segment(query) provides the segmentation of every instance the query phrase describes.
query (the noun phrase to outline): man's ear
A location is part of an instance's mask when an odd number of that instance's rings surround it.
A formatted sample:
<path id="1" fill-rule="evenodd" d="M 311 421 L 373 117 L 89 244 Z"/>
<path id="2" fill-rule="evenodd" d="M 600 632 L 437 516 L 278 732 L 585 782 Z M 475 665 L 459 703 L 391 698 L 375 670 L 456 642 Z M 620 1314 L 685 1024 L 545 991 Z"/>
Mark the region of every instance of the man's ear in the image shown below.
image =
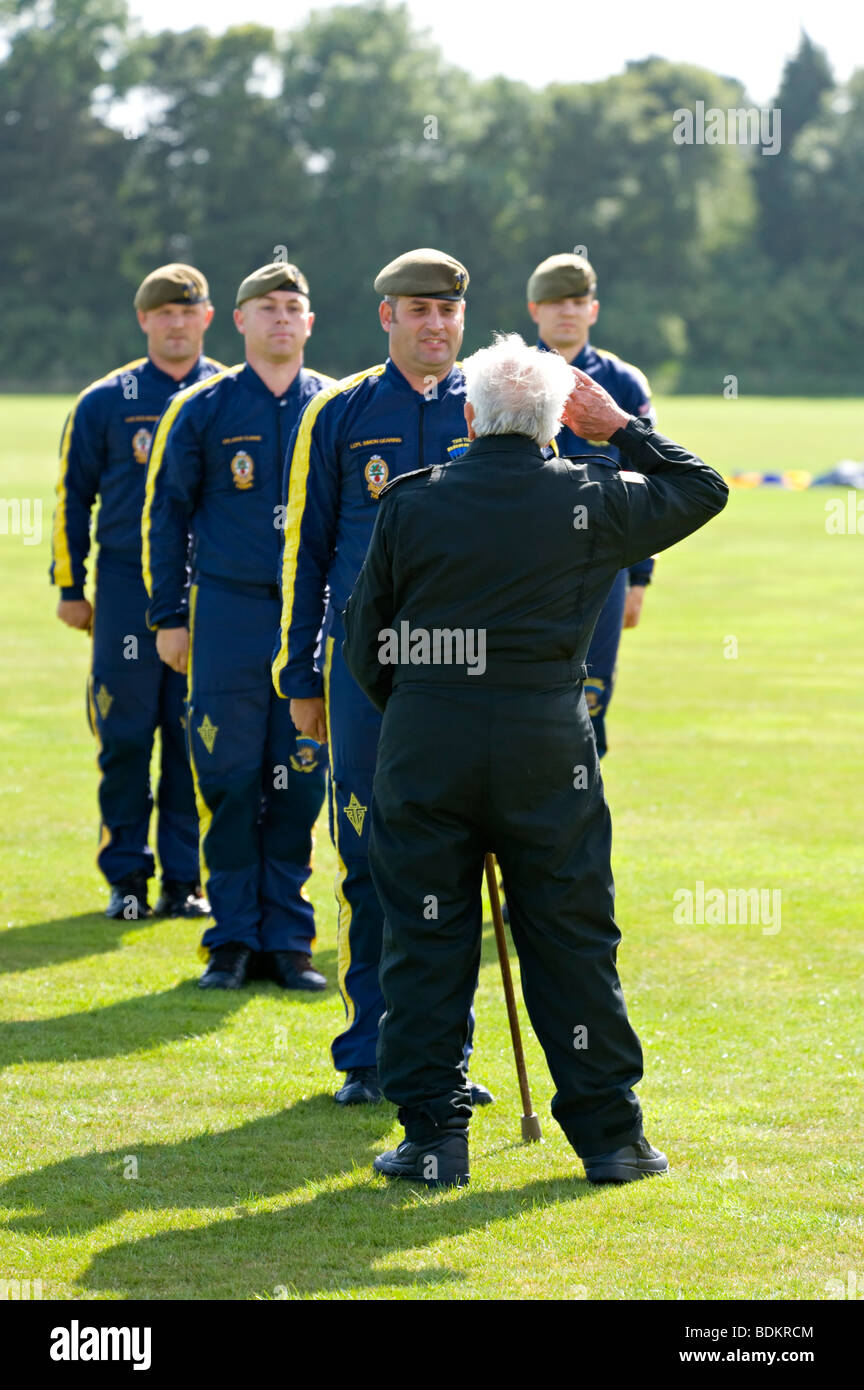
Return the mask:
<path id="1" fill-rule="evenodd" d="M 466 400 L 464 407 L 464 412 L 467 430 L 467 436 L 470 442 L 477 438 L 474 428 L 475 410 L 472 404 Z"/>
<path id="2" fill-rule="evenodd" d="M 528 301 L 527 305 L 527 309 L 530 317 L 534 323 L 538 323 L 537 303 L 533 301 Z"/>
<path id="3" fill-rule="evenodd" d="M 597 321 L 600 305 L 599 300 L 595 299 L 591 307 L 591 313 L 589 319 L 589 326 L 593 326 Z"/>
<path id="4" fill-rule="evenodd" d="M 240 334 L 244 333 L 244 324 L 243 309 L 241 305 L 233 310 L 233 319 L 235 326 Z"/>
<path id="5" fill-rule="evenodd" d="M 393 308 L 386 300 L 382 300 L 379 305 L 379 318 L 381 325 L 385 332 L 389 332 L 391 324 L 393 320 Z"/>

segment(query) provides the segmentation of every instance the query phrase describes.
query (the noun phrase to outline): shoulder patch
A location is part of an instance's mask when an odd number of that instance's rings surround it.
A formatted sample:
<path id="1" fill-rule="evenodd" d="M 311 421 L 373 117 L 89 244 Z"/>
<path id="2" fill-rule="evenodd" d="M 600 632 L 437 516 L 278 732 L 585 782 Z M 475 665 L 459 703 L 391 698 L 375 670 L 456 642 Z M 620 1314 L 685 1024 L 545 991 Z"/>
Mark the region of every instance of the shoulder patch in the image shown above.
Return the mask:
<path id="1" fill-rule="evenodd" d="M 431 465 L 421 469 L 413 470 L 395 477 L 386 484 L 379 494 L 379 500 L 383 498 L 395 488 L 410 479 L 416 479 L 430 476 L 438 470 L 439 474 L 447 465 Z"/>
<path id="2" fill-rule="evenodd" d="M 613 468 L 617 471 L 619 466 L 616 461 L 605 455 L 599 454 L 591 454 L 571 456 L 562 456 L 562 462 L 574 466 L 585 465 L 589 463 L 595 463 L 605 467 Z"/>

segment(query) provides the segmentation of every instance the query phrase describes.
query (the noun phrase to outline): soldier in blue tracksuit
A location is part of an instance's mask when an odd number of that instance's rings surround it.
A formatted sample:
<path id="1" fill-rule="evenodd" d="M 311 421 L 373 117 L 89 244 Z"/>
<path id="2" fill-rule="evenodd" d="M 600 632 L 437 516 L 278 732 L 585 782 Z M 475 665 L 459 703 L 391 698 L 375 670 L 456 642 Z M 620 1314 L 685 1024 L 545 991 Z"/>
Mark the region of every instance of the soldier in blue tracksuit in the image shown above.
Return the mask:
<path id="1" fill-rule="evenodd" d="M 565 253 L 547 258 L 536 267 L 527 284 L 528 312 L 539 328 L 538 348 L 545 351 L 553 350 L 597 381 L 627 413 L 654 423 L 649 384 L 641 371 L 610 352 L 594 348 L 589 341 L 589 329 L 596 321 L 600 305 L 595 296 L 597 280 L 590 263 L 582 256 Z M 619 572 L 598 619 L 586 661 L 588 671 L 585 692 L 600 757 L 607 751 L 605 717 L 612 697 L 621 629 L 638 624 L 645 588 L 650 583 L 655 561 L 648 557 Z M 600 453 L 620 463 L 620 451 L 612 445 L 582 439 L 564 424 L 555 439 L 560 455 L 572 457 Z"/>
<path id="2" fill-rule="evenodd" d="M 307 407 L 292 441 L 286 476 L 287 508 L 282 576 L 283 608 L 280 639 L 272 674 L 277 691 L 290 699 L 293 720 L 300 730 L 329 743 L 331 772 L 331 832 L 338 859 L 338 976 L 348 1024 L 331 1046 L 335 1067 L 348 1074 L 335 1099 L 341 1104 L 373 1103 L 381 1098 L 376 1069 L 377 1026 L 384 1008 L 378 977 L 384 921 L 368 865 L 369 808 L 381 717 L 355 683 L 342 660 L 342 614 L 364 559 L 377 514 L 379 494 L 390 479 L 420 467 L 457 458 L 466 448 L 463 375 L 455 363 L 463 332 L 467 270 L 449 255 L 426 248 L 399 257 L 378 274 L 373 288 L 384 297 L 378 313 L 389 340 L 389 360 L 323 390 Z M 314 654 L 323 622 L 324 639 L 323 671 Z M 492 1100 L 486 1089 L 472 1083 L 475 1104 Z"/>
<path id="3" fill-rule="evenodd" d="M 143 521 L 142 569 L 150 600 L 148 615 L 162 660 L 178 671 L 189 669 L 188 740 L 199 810 L 202 862 L 215 922 L 201 940 L 208 966 L 199 983 L 202 988 L 239 988 L 251 973 L 271 978 L 286 989 L 321 990 L 326 980 L 312 968 L 313 910 L 302 889 L 310 873 L 312 829 L 324 800 L 325 756 L 316 742 L 298 737 L 287 706 L 276 698 L 270 680 L 270 661 L 280 613 L 277 584 L 282 516 L 280 500 L 284 457 L 292 430 L 305 404 L 333 379 L 303 367 L 303 350 L 313 325 L 307 280 L 296 267 L 279 261 L 256 270 L 239 287 L 234 319 L 245 340 L 246 362 L 174 396 L 159 423 L 151 452 Z M 187 573 L 187 533 L 192 532 L 191 585 Z"/>
<path id="4" fill-rule="evenodd" d="M 203 916 L 210 910 L 199 889 L 198 830 L 193 786 L 184 742 L 186 677 L 163 666 L 145 621 L 146 597 L 141 577 L 141 519 L 151 435 L 169 397 L 182 387 L 210 378 L 222 365 L 201 354 L 203 335 L 213 316 L 206 278 L 193 267 L 172 263 L 154 270 L 142 283 L 135 297 L 139 323 L 147 338 L 147 353 L 92 383 L 78 398 L 64 426 L 53 533 L 51 582 L 61 590 L 57 615 L 68 626 L 93 633 L 92 669 L 88 682 L 88 715 L 98 746 L 101 840 L 97 863 L 112 889 L 107 916 L 137 918 L 150 914 L 146 887 L 155 865 L 147 837 L 153 804 L 150 768 L 155 730 L 161 739 L 157 845 L 164 885 L 156 910 L 166 915 Z M 84 595 L 92 509 L 100 498 L 96 538 L 99 547 L 93 607 Z"/>

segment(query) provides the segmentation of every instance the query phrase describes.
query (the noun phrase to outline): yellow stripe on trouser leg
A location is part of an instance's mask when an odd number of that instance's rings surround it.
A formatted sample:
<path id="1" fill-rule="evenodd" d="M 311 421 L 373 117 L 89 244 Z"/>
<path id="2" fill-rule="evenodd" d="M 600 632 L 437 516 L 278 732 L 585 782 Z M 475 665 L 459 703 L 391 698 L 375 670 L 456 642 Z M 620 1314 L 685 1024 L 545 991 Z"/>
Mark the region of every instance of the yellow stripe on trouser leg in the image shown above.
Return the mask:
<path id="1" fill-rule="evenodd" d="M 188 714 L 187 719 L 188 751 L 199 824 L 199 855 L 202 884 L 206 893 L 209 872 L 204 851 L 205 840 L 212 820 L 212 813 L 206 802 L 201 788 L 193 750 L 194 744 L 194 733 L 192 717 L 194 628 L 198 594 L 198 585 L 193 584 L 190 588 L 189 613 L 189 653 L 187 671 Z M 199 958 L 205 964 L 209 963 L 210 953 L 208 948 L 199 944 L 197 951 Z"/>
<path id="2" fill-rule="evenodd" d="M 99 763 L 99 757 L 102 751 L 102 742 L 98 724 L 94 693 L 95 679 L 91 671 L 87 681 L 87 695 L 90 726 L 97 746 L 97 767 L 99 771 L 100 787 L 102 778 L 102 772 Z M 99 866 L 99 858 L 103 852 L 111 843 L 111 831 L 100 816 L 100 841 L 97 852 L 96 862 Z"/>
<path id="3" fill-rule="evenodd" d="M 337 921 L 337 977 L 339 990 L 346 1009 L 347 1018 L 346 1031 L 353 1025 L 355 1014 L 355 1005 L 347 992 L 346 981 L 351 962 L 350 927 L 352 918 L 352 910 L 343 888 L 348 871 L 340 853 L 339 834 L 339 811 L 336 795 L 331 721 L 330 688 L 332 661 L 335 642 L 331 636 L 326 642 L 326 653 L 323 677 L 324 687 L 325 715 L 328 735 L 328 750 L 330 774 L 330 789 L 334 847 L 338 863 L 338 867 L 334 882 L 334 887 L 338 910 Z"/>

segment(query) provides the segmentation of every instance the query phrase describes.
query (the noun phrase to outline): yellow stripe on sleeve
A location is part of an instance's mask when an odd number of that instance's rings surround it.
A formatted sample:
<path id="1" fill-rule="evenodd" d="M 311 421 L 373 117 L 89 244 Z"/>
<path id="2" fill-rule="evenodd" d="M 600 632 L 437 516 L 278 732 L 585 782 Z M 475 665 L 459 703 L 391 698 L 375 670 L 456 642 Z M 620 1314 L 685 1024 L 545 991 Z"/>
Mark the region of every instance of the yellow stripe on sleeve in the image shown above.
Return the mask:
<path id="1" fill-rule="evenodd" d="M 371 376 L 383 374 L 386 364 L 381 364 L 344 379 L 311 398 L 302 415 L 290 468 L 288 500 L 286 509 L 281 581 L 282 585 L 282 605 L 279 651 L 272 668 L 273 681 L 277 694 L 282 695 L 278 678 L 289 661 L 288 634 L 293 618 L 297 561 L 301 531 L 307 495 L 307 485 L 311 453 L 311 439 L 313 427 L 323 407 L 338 396 L 349 391 Z"/>
<path id="2" fill-rule="evenodd" d="M 58 587 L 73 587 L 75 583 L 68 537 L 67 510 L 68 491 L 67 482 L 70 450 L 76 412 L 84 397 L 113 378 L 142 366 L 148 360 L 145 356 L 125 364 L 93 382 L 79 394 L 70 412 L 65 425 L 61 444 L 59 477 L 56 489 L 57 502 L 54 515 L 52 533 L 52 554 L 54 563 L 53 584 Z"/>
<path id="3" fill-rule="evenodd" d="M 171 398 L 159 422 L 152 444 L 149 457 L 144 506 L 142 516 L 142 572 L 148 596 L 152 598 L 153 586 L 151 567 L 150 531 L 151 512 L 157 477 L 162 464 L 168 434 L 183 406 L 198 393 L 213 386 L 231 373 L 239 372 L 245 364 L 239 364 L 208 377 L 179 392 Z"/>

